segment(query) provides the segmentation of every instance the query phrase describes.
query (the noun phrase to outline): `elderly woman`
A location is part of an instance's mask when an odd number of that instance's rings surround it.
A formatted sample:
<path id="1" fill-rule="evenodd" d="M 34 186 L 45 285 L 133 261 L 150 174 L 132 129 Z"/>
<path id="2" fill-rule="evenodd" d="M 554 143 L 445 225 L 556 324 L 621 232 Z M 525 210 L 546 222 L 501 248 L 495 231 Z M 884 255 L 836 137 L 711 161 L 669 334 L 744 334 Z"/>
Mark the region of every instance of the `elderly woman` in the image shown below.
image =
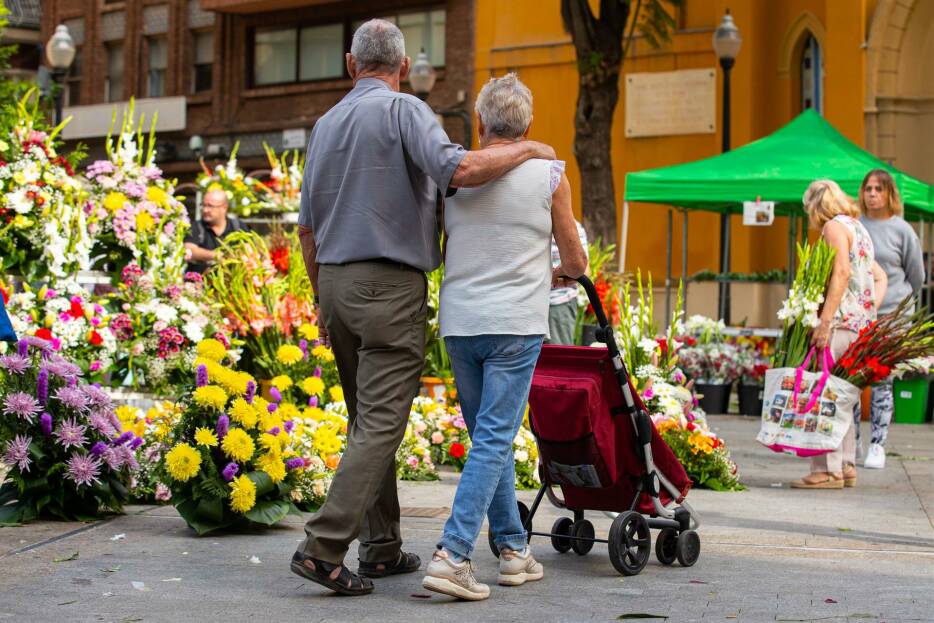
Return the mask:
<path id="1" fill-rule="evenodd" d="M 875 262 L 873 244 L 868 233 L 858 220 L 859 212 L 854 204 L 835 182 L 828 180 L 817 180 L 809 186 L 803 197 L 804 208 L 812 228 L 820 230 L 822 239 L 836 250 L 832 269 L 817 327 L 813 331 L 812 342 L 818 349 L 830 348 L 834 360 L 841 357 L 860 332 L 875 320 L 877 308 L 885 292 L 885 274 Z M 856 486 L 855 453 L 855 426 L 850 426 L 839 448 L 835 451 L 811 458 L 811 474 L 790 484 L 795 488 L 822 489 L 837 489 Z"/>
<path id="2" fill-rule="evenodd" d="M 924 281 L 924 268 L 919 240 L 913 228 L 902 218 L 903 208 L 899 192 L 891 175 L 885 170 L 877 169 L 869 172 L 862 182 L 859 193 L 859 203 L 862 214 L 860 220 L 870 235 L 876 254 L 876 260 L 886 274 L 888 286 L 879 310 L 880 315 L 891 312 L 907 297 L 918 293 Z M 892 379 L 888 379 L 871 387 L 871 438 L 868 453 L 864 460 L 864 467 L 880 469 L 885 467 L 885 443 L 894 408 Z M 856 442 L 859 448 L 859 430 L 857 421 Z"/>
<path id="3" fill-rule="evenodd" d="M 549 294 L 553 281 L 561 275 L 576 278 L 585 272 L 586 260 L 573 217 L 569 184 L 561 161 L 529 160 L 495 181 L 478 188 L 461 189 L 445 205 L 445 225 L 448 236 L 444 279 L 440 297 L 440 330 L 452 362 L 458 394 L 472 445 L 443 534 L 423 581 L 424 588 L 468 600 L 487 599 L 490 587 L 477 581 L 470 561 L 485 514 L 500 551 L 498 584 L 514 586 L 543 577 L 543 566 L 532 557 L 517 509 L 512 444 L 523 418 L 535 364 L 548 331 Z M 486 83 L 476 101 L 482 150 L 495 150 L 526 139 L 532 119 L 532 94 L 514 73 Z M 562 265 L 552 270 L 550 246 L 554 234 Z"/>

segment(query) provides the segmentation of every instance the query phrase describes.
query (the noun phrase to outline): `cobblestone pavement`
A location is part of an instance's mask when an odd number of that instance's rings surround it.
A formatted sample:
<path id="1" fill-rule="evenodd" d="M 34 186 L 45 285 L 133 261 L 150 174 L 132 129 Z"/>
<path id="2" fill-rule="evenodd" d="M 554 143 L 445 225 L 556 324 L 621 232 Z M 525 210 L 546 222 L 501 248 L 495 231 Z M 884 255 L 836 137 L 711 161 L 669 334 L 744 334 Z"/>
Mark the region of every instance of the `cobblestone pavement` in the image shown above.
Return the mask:
<path id="1" fill-rule="evenodd" d="M 131 507 L 126 515 L 91 524 L 43 522 L 0 531 L 0 621 L 199 621 L 441 621 L 457 619 L 484 621 L 612 621 L 652 614 L 657 621 L 934 621 L 934 426 L 894 426 L 889 439 L 889 461 L 885 471 L 860 470 L 858 488 L 836 491 L 796 491 L 786 484 L 806 471 L 806 462 L 770 453 L 753 442 L 758 420 L 724 415 L 711 420 L 731 446 L 749 490 L 741 493 L 692 492 L 690 499 L 701 516 L 702 554 L 694 568 L 664 567 L 653 558 L 639 576 L 624 578 L 614 571 L 601 544 L 586 556 L 556 553 L 545 538 L 533 538 L 533 547 L 546 569 L 546 579 L 517 588 L 495 587 L 487 602 L 461 603 L 422 591 L 418 574 L 377 581 L 377 592 L 364 598 L 339 598 L 289 573 L 287 561 L 302 534 L 302 519 L 292 517 L 284 526 L 259 535 L 230 535 L 196 538 L 171 507 Z M 407 550 L 429 557 L 453 498 L 456 474 L 446 473 L 440 483 L 403 483 L 400 487 Z M 475 559 L 480 581 L 495 582 L 495 560 L 486 545 L 484 532 Z M 535 529 L 547 529 L 563 512 L 544 504 L 535 520 Z M 609 529 L 610 518 L 592 513 L 598 534 Z M 530 504 L 533 494 L 524 491 L 519 496 Z"/>

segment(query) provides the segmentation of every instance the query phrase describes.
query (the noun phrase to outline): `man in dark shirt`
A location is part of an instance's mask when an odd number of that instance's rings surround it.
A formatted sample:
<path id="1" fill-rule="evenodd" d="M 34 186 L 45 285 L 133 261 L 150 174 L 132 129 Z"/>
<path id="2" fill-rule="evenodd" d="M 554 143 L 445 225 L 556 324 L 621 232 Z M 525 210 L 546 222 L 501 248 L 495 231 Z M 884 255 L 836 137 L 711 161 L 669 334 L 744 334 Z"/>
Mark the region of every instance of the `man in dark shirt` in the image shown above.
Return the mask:
<path id="1" fill-rule="evenodd" d="M 223 238 L 237 231 L 248 231 L 247 227 L 234 216 L 228 216 L 228 203 L 225 191 L 218 189 L 211 189 L 204 195 L 202 205 L 202 216 L 201 221 L 194 223 L 185 240 L 186 253 L 185 257 L 188 262 L 188 271 L 203 273 L 214 260 L 216 255 L 215 251 L 221 245 Z"/>

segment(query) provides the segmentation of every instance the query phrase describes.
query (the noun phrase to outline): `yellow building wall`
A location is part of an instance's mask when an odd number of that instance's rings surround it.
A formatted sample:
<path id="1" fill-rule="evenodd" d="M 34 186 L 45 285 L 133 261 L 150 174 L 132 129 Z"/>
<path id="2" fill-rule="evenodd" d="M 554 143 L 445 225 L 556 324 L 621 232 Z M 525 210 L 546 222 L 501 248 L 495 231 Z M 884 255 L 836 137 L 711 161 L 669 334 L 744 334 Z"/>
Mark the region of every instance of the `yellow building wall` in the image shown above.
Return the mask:
<path id="1" fill-rule="evenodd" d="M 732 143 L 734 148 L 767 135 L 793 119 L 799 113 L 799 55 L 807 32 L 813 33 L 821 45 L 824 71 L 824 117 L 846 136 L 861 146 L 864 142 L 863 112 L 866 26 L 874 0 L 687 0 L 673 42 L 661 50 L 653 50 L 642 40 L 636 39 L 624 64 L 619 99 L 612 131 L 612 157 L 620 227 L 622 215 L 625 176 L 628 172 L 671 165 L 716 155 L 721 149 L 722 76 L 711 45 L 712 33 L 728 7 L 744 39 L 732 75 Z M 565 161 L 575 198 L 575 213 L 580 217 L 580 177 L 573 153 L 574 122 L 578 83 L 574 49 L 560 19 L 560 0 L 476 0 L 476 92 L 490 76 L 516 71 L 533 92 L 535 110 L 530 138 L 551 144 Z M 625 73 L 667 71 L 708 67 L 717 69 L 717 133 L 629 139 L 625 138 Z M 631 203 L 625 261 L 626 270 L 650 271 L 659 282 L 665 271 L 667 206 Z M 780 217 L 772 227 L 743 227 L 740 217 L 732 217 L 732 271 L 759 271 L 787 267 L 788 220 Z M 711 213 L 689 212 L 688 275 L 705 268 L 718 269 L 719 216 Z M 681 214 L 674 212 L 673 275 L 681 274 Z"/>

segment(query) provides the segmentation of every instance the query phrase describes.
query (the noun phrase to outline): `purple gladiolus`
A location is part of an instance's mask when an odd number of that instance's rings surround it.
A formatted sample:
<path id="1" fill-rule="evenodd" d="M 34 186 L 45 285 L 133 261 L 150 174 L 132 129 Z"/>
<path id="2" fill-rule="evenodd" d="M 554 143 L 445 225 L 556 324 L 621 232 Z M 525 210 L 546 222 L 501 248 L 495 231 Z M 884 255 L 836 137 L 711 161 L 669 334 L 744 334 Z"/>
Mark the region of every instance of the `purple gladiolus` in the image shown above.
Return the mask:
<path id="1" fill-rule="evenodd" d="M 317 396 L 311 396 L 308 401 L 309 406 L 314 408 L 318 406 L 319 401 Z"/>
<path id="2" fill-rule="evenodd" d="M 139 437 L 134 437 L 134 438 L 130 444 L 130 449 L 135 450 L 141 446 L 143 442 L 143 438 Z"/>
<path id="3" fill-rule="evenodd" d="M 48 402 L 49 379 L 49 373 L 47 369 L 43 367 L 39 372 L 37 376 L 36 388 L 37 398 L 40 404 L 44 405 Z"/>
<path id="4" fill-rule="evenodd" d="M 274 402 L 278 403 L 282 401 L 282 396 L 280 391 L 275 387 L 270 387 L 270 395 Z"/>
<path id="5" fill-rule="evenodd" d="M 197 367 L 196 378 L 196 383 L 197 387 L 202 387 L 208 385 L 208 372 L 206 366 L 202 364 Z"/>
<path id="6" fill-rule="evenodd" d="M 226 482 L 231 482 L 239 471 L 239 467 L 237 463 L 231 462 L 226 465 L 222 471 L 222 475 Z"/>
<path id="7" fill-rule="evenodd" d="M 221 440 L 227 435 L 229 428 L 229 419 L 227 415 L 222 415 L 218 417 L 216 425 L 216 433 L 219 440 Z"/>
<path id="8" fill-rule="evenodd" d="M 304 359 L 307 360 L 308 356 L 308 341 L 304 338 L 299 340 L 299 348 L 302 350 Z"/>
<path id="9" fill-rule="evenodd" d="M 281 432 L 279 428 L 280 427 L 273 427 L 268 431 L 268 434 L 276 436 L 277 435 Z"/>
<path id="10" fill-rule="evenodd" d="M 322 368 L 319 366 L 317 366 L 314 371 L 314 376 L 315 376 L 320 378 L 322 375 Z"/>
<path id="11" fill-rule="evenodd" d="M 254 399 L 256 390 L 256 386 L 255 382 L 251 380 L 247 382 L 246 388 L 246 392 L 244 398 L 248 404 L 252 404 Z"/>
<path id="12" fill-rule="evenodd" d="M 131 440 L 134 436 L 133 432 L 127 431 L 120 435 L 120 436 L 113 440 L 113 445 L 117 446 L 122 445 Z"/>
<path id="13" fill-rule="evenodd" d="M 300 457 L 292 457 L 294 458 L 287 459 L 285 463 L 288 470 L 292 470 L 297 469 L 304 468 L 305 464 L 304 459 Z"/>
<path id="14" fill-rule="evenodd" d="M 89 452 L 93 455 L 98 457 L 102 455 L 107 451 L 108 447 L 104 442 L 97 441 L 91 448 Z"/>
<path id="15" fill-rule="evenodd" d="M 271 403 L 267 405 L 267 410 L 269 413 L 273 413 L 278 409 L 278 405 L 274 403 Z"/>
<path id="16" fill-rule="evenodd" d="M 42 431 L 45 436 L 50 436 L 52 432 L 53 424 L 52 417 L 49 413 L 45 412 L 40 416 L 40 423 Z"/>
<path id="17" fill-rule="evenodd" d="M 28 344 L 25 339 L 20 339 L 17 344 L 19 357 L 24 358 L 28 358 Z"/>
<path id="18" fill-rule="evenodd" d="M 293 431 L 294 427 L 294 423 L 292 420 L 288 420 L 284 422 L 284 429 L 287 433 L 291 433 Z"/>

